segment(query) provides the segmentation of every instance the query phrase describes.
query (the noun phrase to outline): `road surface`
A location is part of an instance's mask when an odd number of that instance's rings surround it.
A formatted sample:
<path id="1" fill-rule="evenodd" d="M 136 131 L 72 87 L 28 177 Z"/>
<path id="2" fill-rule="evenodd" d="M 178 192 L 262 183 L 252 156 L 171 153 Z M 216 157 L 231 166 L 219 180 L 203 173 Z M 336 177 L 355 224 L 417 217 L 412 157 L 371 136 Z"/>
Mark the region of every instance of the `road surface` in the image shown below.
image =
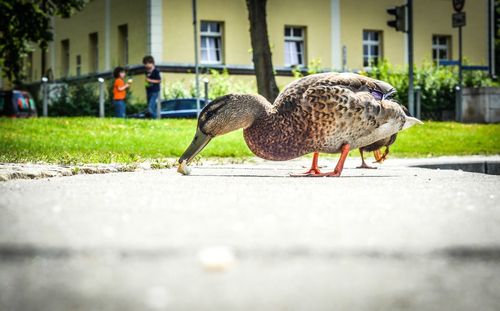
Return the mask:
<path id="1" fill-rule="evenodd" d="M 500 310 L 500 176 L 449 170 L 437 170 L 409 167 L 405 161 L 391 159 L 377 170 L 356 170 L 357 160 L 348 160 L 342 178 L 290 178 L 289 172 L 303 171 L 309 159 L 292 162 L 195 167 L 191 176 L 179 176 L 174 169 L 98 175 L 83 175 L 34 180 L 13 180 L 0 183 L 0 310 L 363 310 Z M 331 169 L 336 162 L 319 160 Z"/>

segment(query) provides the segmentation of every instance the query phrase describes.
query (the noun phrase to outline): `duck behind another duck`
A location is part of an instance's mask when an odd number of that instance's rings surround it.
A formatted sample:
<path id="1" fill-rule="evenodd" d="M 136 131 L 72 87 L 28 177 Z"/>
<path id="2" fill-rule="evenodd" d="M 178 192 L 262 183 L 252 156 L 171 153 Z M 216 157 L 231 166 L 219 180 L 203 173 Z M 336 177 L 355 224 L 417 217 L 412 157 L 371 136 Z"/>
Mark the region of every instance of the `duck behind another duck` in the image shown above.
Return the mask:
<path id="1" fill-rule="evenodd" d="M 415 118 L 406 116 L 400 105 L 392 100 L 377 100 L 371 93 L 391 86 L 384 82 L 355 74 L 342 74 L 324 73 L 307 76 L 291 83 L 285 87 L 273 105 L 260 95 L 244 94 L 230 94 L 215 99 L 202 110 L 198 119 L 197 130 L 192 142 L 179 160 L 180 168 L 185 167 L 213 138 L 241 128 L 244 129 L 244 138 L 249 148 L 256 156 L 269 160 L 282 161 L 296 158 L 314 152 L 313 165 L 307 173 L 292 176 L 340 176 L 347 156 L 350 149 L 365 146 L 422 122 Z M 328 153 L 342 153 L 334 171 L 326 173 L 320 172 L 317 165 L 319 152 Z"/>
<path id="2" fill-rule="evenodd" d="M 390 146 L 396 141 L 397 135 L 398 134 L 394 134 L 390 136 L 375 142 L 367 146 L 361 147 L 359 149 L 360 154 L 362 162 L 362 164 L 357 168 L 376 169 L 376 167 L 369 166 L 364 159 L 364 153 L 365 151 L 369 152 L 373 152 L 376 161 L 373 163 L 382 163 L 385 161 L 390 150 Z M 401 107 L 407 116 L 411 116 L 408 110 L 405 106 L 401 106 Z M 385 148 L 383 155 L 380 150 L 383 146 Z"/>

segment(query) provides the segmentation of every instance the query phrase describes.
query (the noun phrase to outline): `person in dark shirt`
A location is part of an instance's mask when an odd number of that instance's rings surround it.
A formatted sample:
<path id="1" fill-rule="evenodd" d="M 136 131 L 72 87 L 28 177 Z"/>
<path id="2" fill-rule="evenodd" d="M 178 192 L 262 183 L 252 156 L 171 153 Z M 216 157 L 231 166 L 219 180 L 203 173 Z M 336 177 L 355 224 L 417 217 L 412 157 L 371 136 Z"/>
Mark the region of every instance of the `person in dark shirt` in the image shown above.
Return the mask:
<path id="1" fill-rule="evenodd" d="M 143 63 L 145 67 L 146 71 L 145 85 L 146 89 L 147 100 L 148 108 L 148 115 L 153 118 L 157 118 L 157 101 L 159 94 L 160 90 L 161 78 L 160 73 L 155 67 L 155 62 L 153 56 L 148 55 L 143 58 Z"/>

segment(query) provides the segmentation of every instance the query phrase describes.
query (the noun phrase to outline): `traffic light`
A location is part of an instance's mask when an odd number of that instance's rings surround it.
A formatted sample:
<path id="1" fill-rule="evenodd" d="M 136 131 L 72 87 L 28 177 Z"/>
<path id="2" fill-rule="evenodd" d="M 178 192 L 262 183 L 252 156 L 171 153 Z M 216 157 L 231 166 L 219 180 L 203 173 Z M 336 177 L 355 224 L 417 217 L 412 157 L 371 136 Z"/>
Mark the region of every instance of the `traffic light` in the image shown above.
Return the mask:
<path id="1" fill-rule="evenodd" d="M 396 31 L 400 31 L 405 32 L 407 31 L 406 26 L 406 6 L 397 6 L 386 10 L 388 14 L 394 16 L 395 20 L 391 20 L 387 22 L 387 25 L 396 29 Z"/>

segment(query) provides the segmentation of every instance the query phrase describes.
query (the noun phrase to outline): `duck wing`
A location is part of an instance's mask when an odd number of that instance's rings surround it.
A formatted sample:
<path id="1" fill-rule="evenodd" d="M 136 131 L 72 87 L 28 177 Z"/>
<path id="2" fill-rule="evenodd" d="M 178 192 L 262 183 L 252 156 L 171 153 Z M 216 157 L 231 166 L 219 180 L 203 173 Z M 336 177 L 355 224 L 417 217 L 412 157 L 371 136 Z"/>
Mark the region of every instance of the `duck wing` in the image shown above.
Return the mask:
<path id="1" fill-rule="evenodd" d="M 278 114 L 286 114 L 297 110 L 298 106 L 301 104 L 303 96 L 306 90 L 312 85 L 318 81 L 325 78 L 330 75 L 332 75 L 330 72 L 325 74 L 318 74 L 310 75 L 294 81 L 287 85 L 280 93 L 276 99 L 273 105 L 274 108 Z"/>
<path id="2" fill-rule="evenodd" d="M 337 152 L 343 143 L 350 143 L 353 148 L 364 146 L 377 140 L 397 132 L 404 123 L 404 114 L 396 102 L 376 100 L 370 92 L 353 92 L 350 87 L 338 85 L 338 81 L 326 78 L 318 80 L 307 88 L 301 101 L 301 108 L 309 117 L 309 144 L 315 145 L 315 150 L 330 152 Z M 390 128 L 377 131 L 382 125 L 391 122 Z M 377 136 L 391 132 L 385 136 Z"/>
<path id="3" fill-rule="evenodd" d="M 352 121 L 365 122 L 369 124 L 376 125 L 377 121 L 382 122 L 381 113 L 383 109 L 380 101 L 377 101 L 369 92 L 354 92 L 349 87 L 342 85 L 338 85 L 333 79 L 324 79 L 318 81 L 310 86 L 303 94 L 302 103 L 306 110 L 313 114 L 314 119 L 320 120 L 328 117 L 338 121 Z"/>
<path id="4" fill-rule="evenodd" d="M 344 86 L 348 88 L 354 92 L 368 92 L 374 95 L 380 95 L 380 99 L 385 96 L 390 95 L 396 92 L 394 87 L 388 83 L 368 77 L 353 73 L 341 73 L 332 75 L 326 77 L 326 80 L 329 80 L 332 85 L 337 85 Z"/>
<path id="5" fill-rule="evenodd" d="M 373 94 L 380 94 L 379 100 L 386 94 L 391 94 L 395 92 L 395 89 L 390 84 L 361 75 L 352 73 L 322 73 L 320 74 L 313 74 L 294 81 L 284 88 L 275 101 L 273 105 L 278 113 L 287 113 L 296 110 L 297 106 L 301 105 L 304 94 L 308 89 L 315 86 L 315 84 L 319 83 L 320 88 L 329 87 L 340 86 L 348 89 L 355 93 L 366 92 Z"/>

